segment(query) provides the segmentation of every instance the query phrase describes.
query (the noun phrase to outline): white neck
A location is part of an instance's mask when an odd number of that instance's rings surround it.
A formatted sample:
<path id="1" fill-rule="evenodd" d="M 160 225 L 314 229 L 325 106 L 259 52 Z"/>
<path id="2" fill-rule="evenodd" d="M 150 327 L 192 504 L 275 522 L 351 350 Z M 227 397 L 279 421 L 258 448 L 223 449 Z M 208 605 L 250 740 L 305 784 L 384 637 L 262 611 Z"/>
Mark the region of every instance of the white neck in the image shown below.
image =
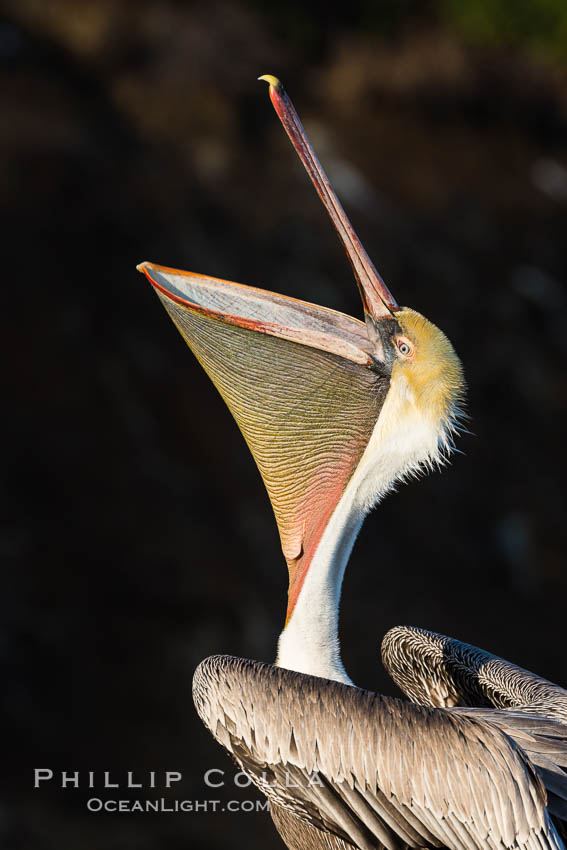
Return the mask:
<path id="1" fill-rule="evenodd" d="M 376 425 L 363 455 L 330 519 L 316 550 L 290 620 L 280 636 L 278 645 L 277 666 L 303 673 L 352 684 L 343 667 L 338 636 L 338 617 L 341 588 L 345 569 L 353 546 L 366 514 L 398 480 L 439 459 L 440 426 L 423 417 L 415 405 L 404 378 L 400 376 L 391 386 Z"/>

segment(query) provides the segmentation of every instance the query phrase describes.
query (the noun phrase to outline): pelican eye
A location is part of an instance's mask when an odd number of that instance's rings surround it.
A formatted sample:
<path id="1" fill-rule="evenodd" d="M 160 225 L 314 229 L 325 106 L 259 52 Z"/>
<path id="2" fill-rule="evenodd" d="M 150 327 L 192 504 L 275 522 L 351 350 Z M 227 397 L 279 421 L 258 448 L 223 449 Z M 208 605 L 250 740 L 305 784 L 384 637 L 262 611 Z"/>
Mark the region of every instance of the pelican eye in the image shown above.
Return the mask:
<path id="1" fill-rule="evenodd" d="M 412 344 L 407 338 L 403 337 L 399 337 L 396 341 L 398 351 L 402 356 L 407 357 L 412 357 L 414 353 L 414 349 Z"/>

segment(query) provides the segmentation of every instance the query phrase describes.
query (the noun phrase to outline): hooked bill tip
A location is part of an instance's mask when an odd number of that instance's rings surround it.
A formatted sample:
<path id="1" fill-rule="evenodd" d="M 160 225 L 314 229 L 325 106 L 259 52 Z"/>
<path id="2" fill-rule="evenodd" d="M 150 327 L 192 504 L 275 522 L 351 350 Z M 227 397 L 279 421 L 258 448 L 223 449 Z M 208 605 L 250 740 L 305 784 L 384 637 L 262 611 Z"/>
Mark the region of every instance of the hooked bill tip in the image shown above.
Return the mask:
<path id="1" fill-rule="evenodd" d="M 146 267 L 148 263 L 147 261 L 143 261 L 143 262 L 139 264 L 136 266 L 136 270 L 140 272 L 141 273 L 145 273 L 146 271 Z"/>
<path id="2" fill-rule="evenodd" d="M 259 77 L 258 76 L 258 80 L 266 81 L 269 84 L 270 88 L 278 89 L 281 87 L 281 83 L 279 79 L 273 75 L 267 74 Z"/>

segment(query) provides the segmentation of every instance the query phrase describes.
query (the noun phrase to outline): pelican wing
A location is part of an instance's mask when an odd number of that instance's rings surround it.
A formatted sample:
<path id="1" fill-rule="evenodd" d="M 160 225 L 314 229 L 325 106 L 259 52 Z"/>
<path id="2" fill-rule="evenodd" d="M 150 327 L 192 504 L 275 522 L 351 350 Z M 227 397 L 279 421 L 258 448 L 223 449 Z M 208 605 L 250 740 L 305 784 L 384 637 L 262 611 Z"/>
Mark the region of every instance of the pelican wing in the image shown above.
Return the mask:
<path id="1" fill-rule="evenodd" d="M 493 724 L 440 709 L 423 708 L 338 683 L 299 674 L 269 665 L 218 655 L 202 662 L 195 673 L 193 694 L 198 713 L 210 731 L 276 806 L 282 807 L 315 828 L 324 829 L 359 848 L 445 847 L 463 850 L 482 848 L 561 848 L 561 843 L 547 813 L 545 790 L 524 752 Z"/>
<path id="2" fill-rule="evenodd" d="M 140 267 L 151 281 L 165 308 L 230 409 L 256 461 L 272 503 L 295 595 L 325 526 L 370 438 L 390 382 L 372 355 L 364 324 L 341 313 L 250 287 L 145 263 Z"/>
<path id="3" fill-rule="evenodd" d="M 424 629 L 404 626 L 391 629 L 382 640 L 382 660 L 389 674 L 397 685 L 414 703 L 434 706 L 462 706 L 508 708 L 556 720 L 567 724 L 567 691 L 553 683 L 479 648 Z"/>
<path id="4" fill-rule="evenodd" d="M 479 648 L 439 634 L 415 627 L 395 627 L 385 635 L 382 645 L 382 660 L 392 679 L 413 703 L 430 706 L 460 707 L 453 709 L 463 715 L 476 717 L 497 725 L 520 745 L 534 765 L 547 790 L 550 813 L 567 822 L 567 691 L 539 676 Z"/>
<path id="5" fill-rule="evenodd" d="M 289 850 L 358 850 L 355 846 L 332 833 L 317 828 L 294 814 L 287 808 L 271 803 L 270 808 L 270 813 L 275 826 Z"/>
<path id="6" fill-rule="evenodd" d="M 549 812 L 555 817 L 567 823 L 567 726 L 559 721 L 548 719 L 536 714 L 529 714 L 527 709 L 515 710 L 507 709 L 459 707 L 452 709 L 452 713 L 483 720 L 497 726 L 520 746 L 533 764 L 547 791 Z"/>

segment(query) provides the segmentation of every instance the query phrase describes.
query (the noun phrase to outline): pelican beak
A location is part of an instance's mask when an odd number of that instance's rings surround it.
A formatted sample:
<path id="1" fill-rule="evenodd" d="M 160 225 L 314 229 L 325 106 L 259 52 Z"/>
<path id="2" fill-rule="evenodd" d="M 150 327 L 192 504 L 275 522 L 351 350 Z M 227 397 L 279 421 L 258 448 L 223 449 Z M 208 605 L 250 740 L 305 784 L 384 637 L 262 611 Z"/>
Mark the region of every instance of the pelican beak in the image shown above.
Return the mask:
<path id="1" fill-rule="evenodd" d="M 351 264 L 360 292 L 370 335 L 374 339 L 376 322 L 384 318 L 391 318 L 400 308 L 376 269 L 354 230 L 313 149 L 297 113 L 281 82 L 273 75 L 263 75 L 258 79 L 268 82 L 271 101 L 288 135 L 333 223 Z"/>
<path id="2" fill-rule="evenodd" d="M 384 354 L 385 339 L 397 328 L 395 313 L 399 308 L 363 249 L 314 154 L 294 110 L 280 83 L 269 76 L 271 98 L 331 217 L 352 264 L 363 300 L 366 323 L 329 309 L 253 287 L 144 262 L 137 267 L 148 278 L 176 326 L 219 391 L 233 415 L 257 463 L 273 507 L 290 576 L 288 612 L 289 619 L 319 541 L 369 441 L 389 387 L 391 364 Z"/>

